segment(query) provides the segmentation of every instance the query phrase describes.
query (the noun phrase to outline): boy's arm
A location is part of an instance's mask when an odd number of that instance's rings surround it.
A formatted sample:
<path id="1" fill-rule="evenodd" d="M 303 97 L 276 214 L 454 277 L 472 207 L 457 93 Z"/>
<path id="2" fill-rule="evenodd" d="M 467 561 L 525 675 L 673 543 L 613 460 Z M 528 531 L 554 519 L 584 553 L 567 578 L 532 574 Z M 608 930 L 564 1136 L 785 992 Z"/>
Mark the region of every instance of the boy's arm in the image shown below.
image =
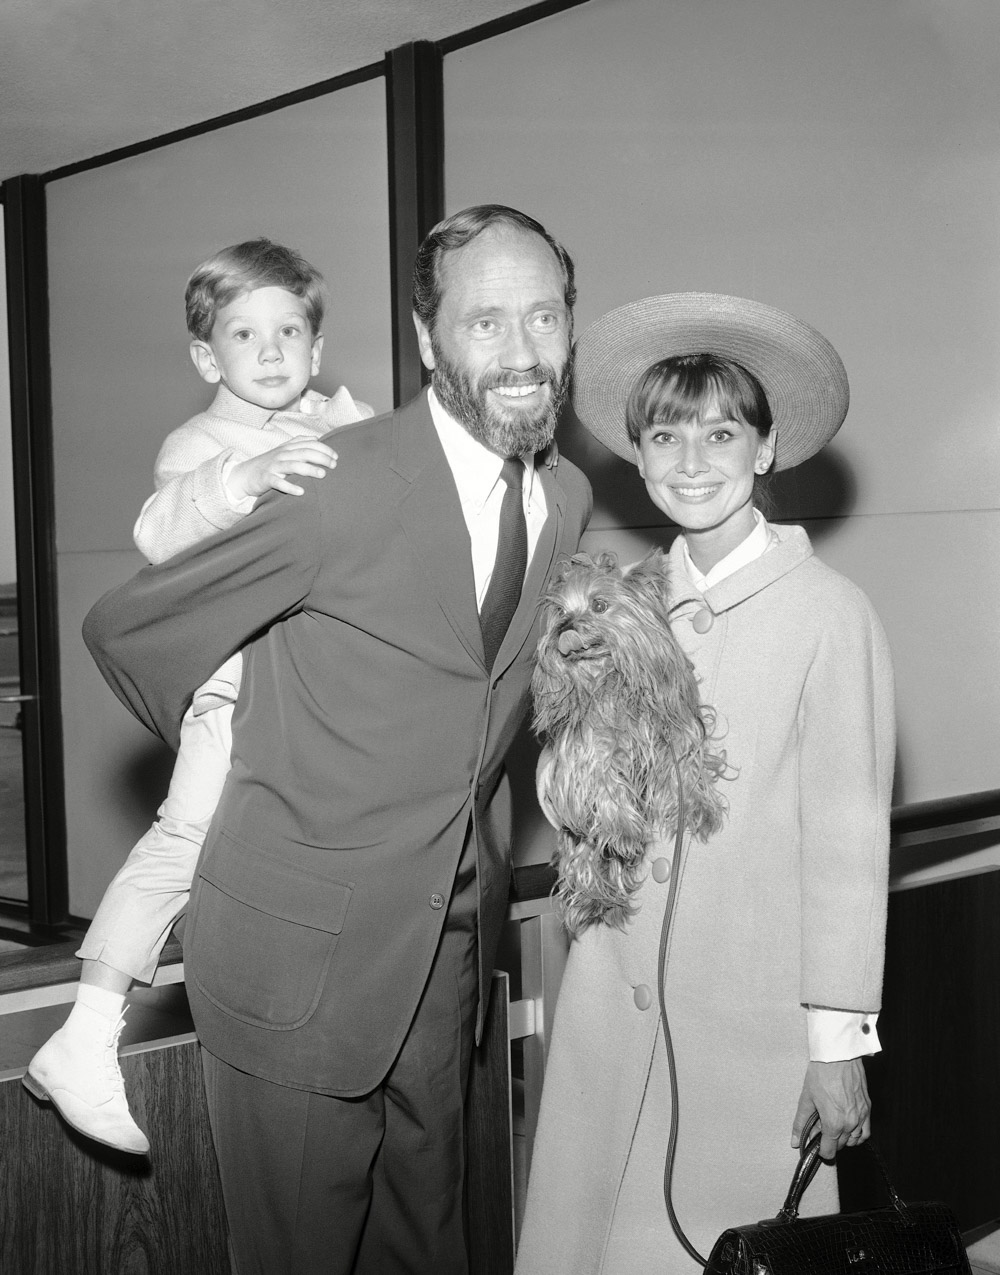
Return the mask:
<path id="1" fill-rule="evenodd" d="M 305 413 L 279 413 L 275 418 L 301 426 L 295 436 L 265 455 L 273 455 L 297 443 L 299 455 L 286 464 L 287 457 L 269 467 L 260 454 L 252 455 L 231 446 L 225 447 L 207 430 L 190 422 L 171 432 L 162 446 L 154 469 L 155 492 L 146 500 L 133 529 L 133 539 L 140 552 L 152 563 L 161 563 L 204 538 L 233 526 L 254 507 L 255 498 L 270 488 L 300 495 L 301 487 L 285 480 L 291 472 L 316 477 L 336 462 L 334 451 L 318 441 L 324 433 L 375 415 L 371 406 L 354 399 L 342 385 L 330 399 L 314 394 Z M 248 483 L 235 480 L 234 470 L 259 465 Z"/>
<path id="2" fill-rule="evenodd" d="M 164 564 L 144 568 L 131 581 L 104 596 L 85 618 L 83 632 L 85 642 L 111 688 L 141 722 L 176 748 L 181 718 L 194 692 L 227 658 L 276 619 L 300 609 L 312 586 L 323 542 L 317 501 L 308 492 L 302 499 L 265 498 L 251 516 L 235 527 L 198 544 Z"/>
<path id="3" fill-rule="evenodd" d="M 155 491 L 145 502 L 133 529 L 133 537 L 137 548 L 151 563 L 161 562 L 212 534 L 235 525 L 247 512 L 234 506 L 227 497 L 224 482 L 225 468 L 244 457 L 232 448 L 224 448 L 207 432 L 195 426 L 184 425 L 167 436 L 157 458 L 154 474 Z"/>

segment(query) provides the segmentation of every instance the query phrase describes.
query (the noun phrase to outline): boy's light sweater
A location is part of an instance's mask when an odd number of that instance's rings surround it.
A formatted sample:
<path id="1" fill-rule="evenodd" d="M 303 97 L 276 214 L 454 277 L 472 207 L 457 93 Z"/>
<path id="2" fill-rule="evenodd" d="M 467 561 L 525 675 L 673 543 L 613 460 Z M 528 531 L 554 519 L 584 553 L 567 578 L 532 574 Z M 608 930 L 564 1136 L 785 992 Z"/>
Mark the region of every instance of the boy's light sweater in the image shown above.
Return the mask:
<path id="1" fill-rule="evenodd" d="M 169 434 L 160 449 L 154 469 L 155 491 L 144 504 L 132 533 L 137 548 L 150 561 L 157 564 L 220 530 L 231 527 L 253 508 L 255 497 L 234 503 L 227 494 L 224 479 L 229 469 L 240 461 L 261 455 L 293 438 L 307 436 L 320 437 L 337 428 L 375 415 L 371 406 L 354 400 L 343 385 L 312 414 L 287 411 L 273 412 L 246 402 L 221 385 L 211 406 Z M 197 714 L 235 699 L 240 681 L 243 660 L 237 652 L 196 692 L 193 708 Z"/>
<path id="2" fill-rule="evenodd" d="M 369 405 L 354 400 L 343 385 L 313 414 L 286 411 L 276 412 L 250 404 L 221 386 L 211 406 L 169 434 L 161 447 L 154 469 L 155 491 L 144 504 L 133 530 L 134 543 L 149 561 L 157 564 L 214 533 L 233 525 L 253 507 L 254 498 L 235 504 L 227 495 L 223 479 L 225 471 L 234 464 L 270 451 L 292 438 L 308 435 L 319 437 L 340 426 L 371 417 L 375 413 Z"/>

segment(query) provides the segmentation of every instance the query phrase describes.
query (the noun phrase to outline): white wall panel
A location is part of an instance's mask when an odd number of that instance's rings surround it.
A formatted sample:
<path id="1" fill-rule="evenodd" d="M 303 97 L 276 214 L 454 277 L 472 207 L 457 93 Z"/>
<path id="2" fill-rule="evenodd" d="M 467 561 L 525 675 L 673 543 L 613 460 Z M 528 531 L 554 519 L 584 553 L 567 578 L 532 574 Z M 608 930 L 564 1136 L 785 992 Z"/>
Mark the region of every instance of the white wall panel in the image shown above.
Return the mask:
<path id="1" fill-rule="evenodd" d="M 778 483 L 780 514 L 817 532 L 818 553 L 868 589 L 890 632 L 900 685 L 900 744 L 897 801 L 914 801 L 997 786 L 1000 637 L 1000 419 L 1000 7 L 971 0 L 961 4 L 794 0 L 594 0 L 588 4 L 451 54 L 445 59 L 448 209 L 493 199 L 522 208 L 540 219 L 572 252 L 578 265 L 578 330 L 615 305 L 662 290 L 710 290 L 744 295 L 789 309 L 827 334 L 843 356 L 852 385 L 852 407 L 841 433 L 822 455 Z M 617 538 L 630 549 L 645 540 L 670 538 L 633 472 L 570 423 L 562 444 L 595 481 L 596 509 L 588 543 Z"/>
<path id="2" fill-rule="evenodd" d="M 57 528 L 59 550 L 129 548 L 133 521 L 151 488 L 153 461 L 165 435 L 211 401 L 213 388 L 202 383 L 190 361 L 182 295 L 194 266 L 223 246 L 262 234 L 298 249 L 325 274 L 330 292 L 322 370 L 316 387 L 330 391 L 340 382 L 381 411 L 391 407 L 391 342 L 389 296 L 387 170 L 385 155 L 384 84 L 381 77 L 110 165 L 54 181 L 47 186 Z"/>
<path id="3" fill-rule="evenodd" d="M 55 180 L 47 186 L 57 538 L 71 912 L 90 917 L 110 879 L 166 794 L 170 755 L 118 704 L 83 647 L 79 625 L 94 600 L 143 565 L 131 542 L 131 528 L 152 483 L 153 460 L 165 435 L 209 402 L 215 389 L 202 383 L 189 360 L 183 301 L 184 286 L 192 268 L 220 247 L 263 234 L 297 248 L 325 274 L 330 292 L 322 370 L 315 387 L 331 392 L 341 381 L 380 412 L 392 406 L 387 175 L 383 80 L 377 79 L 100 168 Z"/>

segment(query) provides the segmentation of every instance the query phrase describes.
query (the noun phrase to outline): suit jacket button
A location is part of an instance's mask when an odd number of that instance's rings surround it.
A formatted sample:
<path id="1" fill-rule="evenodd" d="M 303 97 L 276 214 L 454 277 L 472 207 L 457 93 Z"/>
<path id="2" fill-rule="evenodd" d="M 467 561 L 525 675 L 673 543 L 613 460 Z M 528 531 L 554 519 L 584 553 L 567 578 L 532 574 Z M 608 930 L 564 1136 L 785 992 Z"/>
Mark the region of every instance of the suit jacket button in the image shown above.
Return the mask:
<path id="1" fill-rule="evenodd" d="M 657 883 L 664 883 L 669 879 L 671 871 L 671 863 L 667 858 L 659 857 L 652 862 L 652 876 Z"/>
<path id="2" fill-rule="evenodd" d="M 636 1007 L 641 1010 L 647 1010 L 652 1004 L 653 999 L 650 988 L 646 985 L 639 984 L 635 987 L 633 997 Z"/>
<path id="3" fill-rule="evenodd" d="M 439 910 L 444 906 L 444 896 L 438 893 L 433 893 L 429 899 L 429 904 L 432 909 Z"/>
<path id="4" fill-rule="evenodd" d="M 705 634 L 710 630 L 714 622 L 714 615 L 709 609 L 700 609 L 694 615 L 692 619 L 692 626 L 697 634 Z"/>

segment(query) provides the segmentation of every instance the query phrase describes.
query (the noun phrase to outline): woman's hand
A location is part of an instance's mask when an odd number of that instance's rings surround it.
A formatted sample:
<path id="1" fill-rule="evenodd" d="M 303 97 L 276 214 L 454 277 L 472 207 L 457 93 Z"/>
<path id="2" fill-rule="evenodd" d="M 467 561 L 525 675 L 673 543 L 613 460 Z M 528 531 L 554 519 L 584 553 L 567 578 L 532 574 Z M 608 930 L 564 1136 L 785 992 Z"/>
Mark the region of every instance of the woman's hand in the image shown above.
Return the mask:
<path id="1" fill-rule="evenodd" d="M 813 1111 L 818 1112 L 822 1129 L 820 1153 L 824 1160 L 833 1160 L 840 1147 L 859 1145 L 870 1136 L 870 1104 L 863 1061 L 859 1058 L 845 1061 L 809 1063 L 793 1126 L 791 1146 L 799 1148 L 802 1132 Z"/>

